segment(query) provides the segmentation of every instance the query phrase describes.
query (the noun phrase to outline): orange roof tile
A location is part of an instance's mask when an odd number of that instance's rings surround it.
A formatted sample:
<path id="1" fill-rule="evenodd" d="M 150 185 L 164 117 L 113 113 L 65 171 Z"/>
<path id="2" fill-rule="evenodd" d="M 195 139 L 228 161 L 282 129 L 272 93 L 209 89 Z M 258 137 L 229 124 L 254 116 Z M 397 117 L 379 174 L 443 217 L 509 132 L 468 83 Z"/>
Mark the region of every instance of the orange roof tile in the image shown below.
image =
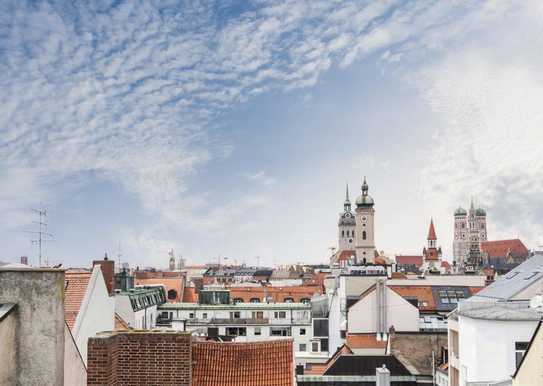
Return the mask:
<path id="1" fill-rule="evenodd" d="M 327 364 L 325 363 L 307 363 L 304 371 L 304 375 L 323 375 L 325 371 L 327 368 Z"/>
<path id="2" fill-rule="evenodd" d="M 417 267 L 421 267 L 423 262 L 423 256 L 421 255 L 397 255 L 396 258 L 396 263 L 399 265 L 414 265 Z"/>
<path id="3" fill-rule="evenodd" d="M 76 270 L 67 270 L 65 273 L 65 297 L 64 301 L 65 309 L 65 320 L 70 329 L 73 329 L 78 314 L 87 289 L 88 284 L 92 273 L 90 271 Z"/>
<path id="4" fill-rule="evenodd" d="M 292 386 L 294 378 L 293 369 L 293 354 L 292 339 L 260 342 L 240 343 L 194 342 L 192 350 L 192 384 L 196 386 L 214 386 L 218 385 L 237 386 Z"/>
<path id="5" fill-rule="evenodd" d="M 114 326 L 114 330 L 117 331 L 125 331 L 129 330 L 129 325 L 116 313 L 115 312 Z"/>
<path id="6" fill-rule="evenodd" d="M 163 285 L 165 289 L 166 294 L 166 298 L 168 302 L 180 302 L 183 295 L 183 291 L 184 277 L 174 277 L 176 278 L 166 277 L 142 278 L 135 277 L 135 285 Z M 174 292 L 170 292 L 173 290 Z M 174 295 L 176 296 L 169 296 Z"/>
<path id="7" fill-rule="evenodd" d="M 299 302 L 303 299 L 311 299 L 314 294 L 323 294 L 322 286 L 318 285 L 303 285 L 301 286 L 273 287 L 271 286 L 247 287 L 228 287 L 231 299 L 241 299 L 247 303 L 253 298 L 258 298 L 262 302 L 264 301 L 264 297 L 271 297 L 274 303 L 279 303 L 284 302 L 285 299 L 292 298 L 294 302 Z"/>
<path id="8" fill-rule="evenodd" d="M 195 287 L 186 287 L 183 293 L 182 302 L 189 303 L 197 303 L 198 301 L 198 294 Z"/>
<path id="9" fill-rule="evenodd" d="M 378 341 L 376 338 L 376 334 L 370 333 L 361 333 L 359 334 L 348 334 L 346 338 L 346 344 L 352 349 L 377 348 L 386 348 L 388 342 L 384 341 Z"/>
<path id="10" fill-rule="evenodd" d="M 342 250 L 337 256 L 335 261 L 338 262 L 344 261 L 348 261 L 351 257 L 356 256 L 356 251 L 352 250 Z"/>
<path id="11" fill-rule="evenodd" d="M 390 285 L 389 288 L 396 292 L 401 296 L 405 298 L 417 298 L 419 305 L 419 310 L 426 311 L 436 310 L 436 305 L 434 299 L 431 286 L 418 286 L 409 285 L 405 286 L 395 285 Z"/>
<path id="12" fill-rule="evenodd" d="M 486 241 L 481 243 L 481 247 L 482 251 L 487 253 L 491 258 L 501 257 L 505 257 L 509 251 L 516 256 L 528 256 L 529 252 L 525 245 L 518 239 L 513 239 L 509 240 Z"/>

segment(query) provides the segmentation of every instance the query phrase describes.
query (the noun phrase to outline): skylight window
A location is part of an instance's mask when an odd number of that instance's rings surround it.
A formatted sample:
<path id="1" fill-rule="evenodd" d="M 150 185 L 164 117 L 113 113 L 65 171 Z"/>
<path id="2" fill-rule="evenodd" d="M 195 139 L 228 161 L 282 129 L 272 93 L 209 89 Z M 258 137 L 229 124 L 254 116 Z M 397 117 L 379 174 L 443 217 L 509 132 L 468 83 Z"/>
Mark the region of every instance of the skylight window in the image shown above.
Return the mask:
<path id="1" fill-rule="evenodd" d="M 517 276 L 519 272 L 513 272 L 513 273 L 508 275 L 507 277 L 506 275 L 506 279 L 511 279 L 516 276 Z"/>
<path id="2" fill-rule="evenodd" d="M 539 272 L 535 271 L 537 272 L 534 272 L 530 273 L 526 278 L 525 276 L 524 280 L 528 280 L 539 274 Z"/>

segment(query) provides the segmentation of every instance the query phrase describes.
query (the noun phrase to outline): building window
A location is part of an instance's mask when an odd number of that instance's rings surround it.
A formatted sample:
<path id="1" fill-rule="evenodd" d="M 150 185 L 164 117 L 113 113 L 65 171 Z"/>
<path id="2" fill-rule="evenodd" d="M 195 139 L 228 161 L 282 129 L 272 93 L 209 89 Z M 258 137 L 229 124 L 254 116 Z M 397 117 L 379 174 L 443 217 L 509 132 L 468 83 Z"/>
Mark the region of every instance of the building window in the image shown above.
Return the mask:
<path id="1" fill-rule="evenodd" d="M 342 237 L 345 237 L 345 231 L 342 230 Z"/>
<path id="2" fill-rule="evenodd" d="M 319 350 L 319 346 L 318 342 L 312 342 L 312 351 L 314 352 L 318 352 Z"/>
<path id="3" fill-rule="evenodd" d="M 254 330 L 254 335 L 256 336 L 260 336 L 261 334 L 261 327 L 255 327 Z"/>
<path id="4" fill-rule="evenodd" d="M 241 298 L 234 298 L 233 302 L 234 304 L 243 303 L 243 299 Z"/>
<path id="5" fill-rule="evenodd" d="M 515 342 L 515 353 L 516 367 L 518 368 L 523 357 L 529 345 L 529 342 Z"/>
<path id="6" fill-rule="evenodd" d="M 351 232 L 352 237 L 356 236 L 355 235 L 355 231 L 353 229 Z"/>
<path id="7" fill-rule="evenodd" d="M 322 352 L 327 352 L 328 350 L 328 339 L 322 339 L 321 338 L 320 343 L 321 348 L 320 346 Z"/>
<path id="8" fill-rule="evenodd" d="M 246 336 L 246 328 L 244 327 L 227 327 L 226 330 L 226 335 L 229 336 Z"/>
<path id="9" fill-rule="evenodd" d="M 236 312 L 230 312 L 230 319 L 239 319 L 240 317 L 240 312 L 238 311 L 234 311 Z"/>
<path id="10" fill-rule="evenodd" d="M 194 317 L 195 319 L 195 314 L 193 313 L 189 313 L 189 318 L 193 319 Z"/>
<path id="11" fill-rule="evenodd" d="M 299 344 L 299 351 L 302 352 L 306 352 L 307 348 L 306 344 Z"/>
<path id="12" fill-rule="evenodd" d="M 291 332 L 289 327 L 271 327 L 270 330 L 270 335 L 273 336 L 291 336 Z"/>
<path id="13" fill-rule="evenodd" d="M 304 304 L 308 304 L 310 303 L 310 299 L 308 298 L 303 298 L 299 301 Z"/>
<path id="14" fill-rule="evenodd" d="M 260 299 L 258 298 L 251 298 L 250 301 L 250 303 L 260 303 Z"/>
<path id="15" fill-rule="evenodd" d="M 203 319 L 207 319 L 207 313 L 203 313 L 202 315 Z"/>
<path id="16" fill-rule="evenodd" d="M 306 333 L 306 329 L 304 328 L 300 328 L 300 335 L 305 335 Z"/>
<path id="17" fill-rule="evenodd" d="M 367 234 L 366 236 L 366 231 L 363 231 L 362 234 L 362 239 L 365 240 L 366 240 Z"/>
<path id="18" fill-rule="evenodd" d="M 293 303 L 294 301 L 294 299 L 290 297 L 286 297 L 288 298 L 284 298 L 284 303 Z"/>
<path id="19" fill-rule="evenodd" d="M 277 319 L 285 319 L 286 317 L 286 312 L 284 311 L 275 311 L 274 313 L 274 317 Z"/>

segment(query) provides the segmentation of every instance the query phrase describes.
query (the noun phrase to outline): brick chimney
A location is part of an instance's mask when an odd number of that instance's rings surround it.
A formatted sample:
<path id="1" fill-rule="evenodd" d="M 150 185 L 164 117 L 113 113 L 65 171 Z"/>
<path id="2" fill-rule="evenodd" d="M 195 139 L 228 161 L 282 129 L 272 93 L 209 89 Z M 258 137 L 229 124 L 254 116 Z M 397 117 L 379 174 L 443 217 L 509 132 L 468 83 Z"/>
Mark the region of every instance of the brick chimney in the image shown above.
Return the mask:
<path id="1" fill-rule="evenodd" d="M 107 255 L 106 253 L 103 260 L 97 260 L 93 261 L 93 267 L 99 264 L 105 281 L 109 296 L 113 296 L 115 288 L 114 261 L 108 259 Z"/>

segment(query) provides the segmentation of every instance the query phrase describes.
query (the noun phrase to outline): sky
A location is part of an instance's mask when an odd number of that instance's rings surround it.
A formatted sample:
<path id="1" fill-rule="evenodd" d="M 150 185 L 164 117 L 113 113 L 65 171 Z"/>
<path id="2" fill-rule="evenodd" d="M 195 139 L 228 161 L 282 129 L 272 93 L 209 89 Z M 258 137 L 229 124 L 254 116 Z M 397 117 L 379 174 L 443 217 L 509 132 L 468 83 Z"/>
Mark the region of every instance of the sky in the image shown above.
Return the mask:
<path id="1" fill-rule="evenodd" d="M 324 263 L 337 242 L 337 222 L 348 181 L 352 200 L 356 199 L 365 175 L 376 203 L 376 246 L 387 255 L 421 253 L 432 217 L 445 258 L 451 260 L 453 213 L 458 206 L 469 207 L 471 198 L 488 212 L 488 239 L 521 238 L 530 249 L 540 245 L 543 234 L 543 108 L 543 5 L 539 0 L 512 1 L 334 1 L 328 0 L 226 1 L 39 1 L 5 0 L 0 5 L 0 261 L 14 261 L 24 254 L 36 265 L 38 251 L 32 240 L 38 218 L 32 208 L 47 208 L 47 224 L 53 240 L 45 245 L 44 254 L 52 265 L 85 266 L 106 253 L 134 266 L 166 267 L 170 249 L 193 265 L 216 261 L 252 264 Z"/>

